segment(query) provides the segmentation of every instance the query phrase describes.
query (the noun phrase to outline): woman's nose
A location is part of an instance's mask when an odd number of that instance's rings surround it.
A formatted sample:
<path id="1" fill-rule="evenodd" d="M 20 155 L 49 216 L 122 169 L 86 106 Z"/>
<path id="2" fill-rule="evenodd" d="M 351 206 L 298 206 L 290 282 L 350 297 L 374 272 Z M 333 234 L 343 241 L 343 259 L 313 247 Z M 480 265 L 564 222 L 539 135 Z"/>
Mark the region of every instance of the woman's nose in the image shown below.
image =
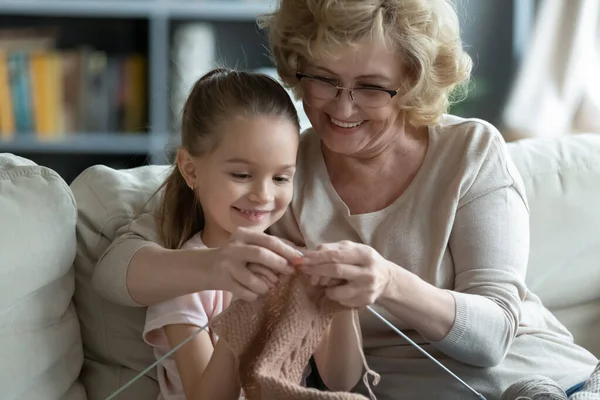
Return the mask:
<path id="1" fill-rule="evenodd" d="M 352 98 L 352 93 L 348 90 L 341 90 L 338 96 L 332 100 L 332 106 L 336 112 L 333 114 L 339 118 L 348 118 L 355 114 L 356 110 L 356 105 Z"/>

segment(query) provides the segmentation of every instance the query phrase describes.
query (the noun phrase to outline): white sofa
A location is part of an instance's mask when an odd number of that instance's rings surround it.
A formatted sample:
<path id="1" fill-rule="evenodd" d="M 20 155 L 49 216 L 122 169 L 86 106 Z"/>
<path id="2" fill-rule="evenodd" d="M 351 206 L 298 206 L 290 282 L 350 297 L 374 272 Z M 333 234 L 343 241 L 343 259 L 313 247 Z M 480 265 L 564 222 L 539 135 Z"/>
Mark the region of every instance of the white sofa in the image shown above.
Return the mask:
<path id="1" fill-rule="evenodd" d="M 3 400 L 104 399 L 153 360 L 150 350 L 141 342 L 140 335 L 144 309 L 120 307 L 101 298 L 92 289 L 89 281 L 95 262 L 119 231 L 141 212 L 147 200 L 164 176 L 165 166 L 149 166 L 121 172 L 100 166 L 89 168 L 68 187 L 53 171 L 9 154 L 0 154 L 0 384 Z M 571 331 L 576 341 L 600 357 L 600 188 L 600 135 L 589 134 L 544 140 L 540 139 L 525 140 L 507 145 L 526 183 L 531 210 L 531 260 L 527 279 L 530 287 Z M 154 400 L 157 388 L 151 375 L 124 393 L 117 399 Z"/>

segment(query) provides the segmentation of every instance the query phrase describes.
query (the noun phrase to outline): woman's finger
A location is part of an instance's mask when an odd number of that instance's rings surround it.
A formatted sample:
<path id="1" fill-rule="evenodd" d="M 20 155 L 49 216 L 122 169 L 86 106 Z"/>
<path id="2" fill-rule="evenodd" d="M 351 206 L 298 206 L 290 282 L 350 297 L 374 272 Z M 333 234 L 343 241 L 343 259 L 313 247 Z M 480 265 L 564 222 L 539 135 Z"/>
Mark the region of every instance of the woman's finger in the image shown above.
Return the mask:
<path id="1" fill-rule="evenodd" d="M 329 283 L 331 280 L 331 278 L 325 277 L 319 277 L 319 279 L 317 285 L 322 287 L 326 287 Z M 311 277 L 312 279 L 312 276 Z"/>
<path id="2" fill-rule="evenodd" d="M 303 264 L 313 264 L 334 263 L 357 264 L 363 264 L 367 263 L 367 254 L 370 254 L 370 247 L 349 241 L 342 241 L 340 242 L 332 243 L 320 245 L 316 250 L 304 250 Z"/>
<path id="3" fill-rule="evenodd" d="M 357 288 L 348 282 L 347 284 L 331 287 L 326 289 L 326 293 L 327 297 L 347 307 L 357 307 L 364 306 L 364 304 L 360 304 L 361 300 L 359 295 L 358 297 L 359 292 Z"/>
<path id="4" fill-rule="evenodd" d="M 325 286 L 328 287 L 333 287 L 341 285 L 344 281 L 339 279 L 329 279 L 329 280 Z"/>
<path id="5" fill-rule="evenodd" d="M 351 281 L 360 277 L 365 273 L 361 267 L 354 265 L 334 263 L 323 263 L 325 264 L 311 265 L 304 265 L 300 267 L 300 271 L 308 275 L 315 275 L 321 277 L 334 278 L 334 279 Z"/>
<path id="6" fill-rule="evenodd" d="M 285 265 L 290 264 L 297 264 L 302 255 L 297 249 L 278 238 L 267 234 L 263 232 L 259 232 L 246 228 L 237 228 L 233 234 L 231 239 L 245 244 L 267 249 L 271 252 L 287 261 Z M 275 267 L 280 267 L 281 261 L 277 259 L 277 264 Z M 271 265 L 263 264 L 271 268 Z M 293 274 L 293 269 L 289 272 Z"/>

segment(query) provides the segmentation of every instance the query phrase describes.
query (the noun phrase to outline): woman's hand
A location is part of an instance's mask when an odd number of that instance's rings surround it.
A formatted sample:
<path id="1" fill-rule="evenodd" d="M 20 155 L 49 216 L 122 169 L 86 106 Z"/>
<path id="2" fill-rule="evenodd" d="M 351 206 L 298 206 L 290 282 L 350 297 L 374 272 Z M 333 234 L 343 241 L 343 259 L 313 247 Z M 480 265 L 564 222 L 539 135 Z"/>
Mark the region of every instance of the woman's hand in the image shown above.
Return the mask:
<path id="1" fill-rule="evenodd" d="M 343 305 L 350 307 L 363 307 L 374 303 L 381 295 L 386 288 L 389 281 L 392 263 L 385 259 L 375 250 L 369 246 L 348 241 L 320 245 L 316 250 L 305 250 L 302 262 L 301 271 L 311 276 L 311 283 L 324 284 L 329 287 L 332 282 L 342 282 L 337 285 L 326 289 L 327 296 Z"/>
<path id="2" fill-rule="evenodd" d="M 228 243 L 218 248 L 212 249 L 211 271 L 212 285 L 215 290 L 224 290 L 232 292 L 234 298 L 239 298 L 246 301 L 254 301 L 258 296 L 266 293 L 272 285 L 276 284 L 278 274 L 290 275 L 294 273 L 293 263 L 297 262 L 299 255 L 295 248 L 276 237 L 260 232 L 245 228 L 239 228 L 232 234 Z"/>

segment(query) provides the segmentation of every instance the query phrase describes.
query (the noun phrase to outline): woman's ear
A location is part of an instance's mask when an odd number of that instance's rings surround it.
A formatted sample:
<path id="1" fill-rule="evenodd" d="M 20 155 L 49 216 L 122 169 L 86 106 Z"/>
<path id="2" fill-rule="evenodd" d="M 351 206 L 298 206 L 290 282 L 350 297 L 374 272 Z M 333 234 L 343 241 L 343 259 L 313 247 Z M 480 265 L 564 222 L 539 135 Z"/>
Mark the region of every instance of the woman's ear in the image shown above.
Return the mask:
<path id="1" fill-rule="evenodd" d="M 192 155 L 184 148 L 179 148 L 177 152 L 176 159 L 177 166 L 186 183 L 190 189 L 195 190 L 197 185 L 198 176 L 197 175 L 198 170 L 196 161 Z"/>

